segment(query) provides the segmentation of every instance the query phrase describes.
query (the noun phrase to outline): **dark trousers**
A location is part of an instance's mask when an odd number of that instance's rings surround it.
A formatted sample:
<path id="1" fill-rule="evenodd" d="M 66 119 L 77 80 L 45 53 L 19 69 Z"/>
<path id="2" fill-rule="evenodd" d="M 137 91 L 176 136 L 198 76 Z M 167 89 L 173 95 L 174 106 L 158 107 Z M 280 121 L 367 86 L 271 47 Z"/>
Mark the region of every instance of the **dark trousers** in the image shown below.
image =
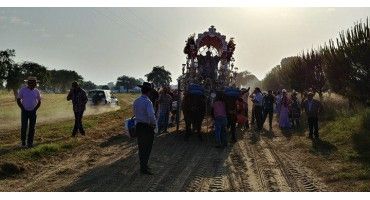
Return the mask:
<path id="1" fill-rule="evenodd" d="M 230 115 L 228 116 L 227 117 L 227 124 L 231 134 L 232 140 L 234 143 L 236 140 L 236 116 L 234 115 Z"/>
<path id="2" fill-rule="evenodd" d="M 75 135 L 78 131 L 83 134 L 85 133 L 84 128 L 83 130 L 82 120 L 84 111 L 79 111 L 81 112 L 74 112 L 75 122 L 72 134 Z"/>
<path id="3" fill-rule="evenodd" d="M 245 114 L 246 118 L 245 128 L 249 128 L 248 112 L 248 105 L 246 105 L 246 107 L 244 111 L 244 116 Z"/>
<path id="4" fill-rule="evenodd" d="M 255 117 L 257 125 L 257 130 L 262 130 L 263 121 L 262 121 L 263 119 L 262 106 L 256 106 L 254 107 L 255 113 Z"/>
<path id="5" fill-rule="evenodd" d="M 318 118 L 316 117 L 308 117 L 309 133 L 309 137 L 311 137 L 312 138 L 314 134 L 317 139 L 319 137 L 318 128 Z"/>
<path id="6" fill-rule="evenodd" d="M 251 122 L 251 124 L 254 124 L 256 120 L 255 115 L 256 117 L 255 112 L 255 105 L 253 105 L 252 108 Z"/>
<path id="7" fill-rule="evenodd" d="M 137 123 L 136 127 L 136 131 L 138 144 L 139 152 L 140 166 L 141 170 L 147 170 L 148 168 L 148 162 L 152 148 L 154 137 L 154 128 L 149 125 L 150 124 L 141 123 Z"/>
<path id="8" fill-rule="evenodd" d="M 261 124 L 264 124 L 267 118 L 268 115 L 269 118 L 269 127 L 272 127 L 273 113 L 273 109 L 266 109 L 264 110 L 263 123 Z"/>
<path id="9" fill-rule="evenodd" d="M 27 144 L 28 146 L 32 146 L 33 144 L 35 129 L 36 119 L 37 118 L 36 111 L 29 111 L 23 110 L 21 113 L 21 137 L 22 145 L 24 145 L 26 144 L 26 140 L 27 130 L 28 128 L 28 133 Z"/>

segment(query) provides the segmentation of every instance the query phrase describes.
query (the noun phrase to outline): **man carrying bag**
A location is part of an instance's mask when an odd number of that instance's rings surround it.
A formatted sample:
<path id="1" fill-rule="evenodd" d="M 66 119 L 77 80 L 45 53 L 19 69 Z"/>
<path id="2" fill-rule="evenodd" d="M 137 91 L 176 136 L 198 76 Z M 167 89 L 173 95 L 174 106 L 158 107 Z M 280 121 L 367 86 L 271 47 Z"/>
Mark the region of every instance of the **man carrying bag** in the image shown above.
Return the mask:
<path id="1" fill-rule="evenodd" d="M 139 153 L 140 165 L 140 170 L 142 174 L 146 174 L 150 175 L 154 174 L 150 170 L 148 166 L 148 162 L 152 147 L 154 138 L 154 131 L 156 124 L 155 112 L 154 111 L 153 104 L 150 100 L 148 96 L 152 89 L 151 84 L 147 82 L 144 82 L 143 85 L 138 85 L 141 89 L 142 95 L 136 99 L 133 105 L 133 109 L 135 117 L 136 123 L 136 127 L 135 132 L 137 137 Z"/>

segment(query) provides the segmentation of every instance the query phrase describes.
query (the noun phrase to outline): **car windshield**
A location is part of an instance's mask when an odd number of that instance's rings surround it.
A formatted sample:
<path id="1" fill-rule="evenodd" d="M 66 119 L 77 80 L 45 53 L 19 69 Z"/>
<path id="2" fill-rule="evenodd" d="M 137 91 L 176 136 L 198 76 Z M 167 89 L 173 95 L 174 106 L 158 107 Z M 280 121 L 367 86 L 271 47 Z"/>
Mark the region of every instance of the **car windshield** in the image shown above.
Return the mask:
<path id="1" fill-rule="evenodd" d="M 89 91 L 88 93 L 88 97 L 90 97 L 91 98 L 95 96 L 104 97 L 104 91 L 100 91 L 92 90 L 94 91 Z"/>

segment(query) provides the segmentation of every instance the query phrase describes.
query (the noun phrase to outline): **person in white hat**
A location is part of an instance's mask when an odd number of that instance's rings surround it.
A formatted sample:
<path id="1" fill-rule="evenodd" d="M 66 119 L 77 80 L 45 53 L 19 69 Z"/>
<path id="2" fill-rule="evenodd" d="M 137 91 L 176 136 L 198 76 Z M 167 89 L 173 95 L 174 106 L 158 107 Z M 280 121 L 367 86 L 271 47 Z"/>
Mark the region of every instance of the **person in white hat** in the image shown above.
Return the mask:
<path id="1" fill-rule="evenodd" d="M 37 81 L 36 77 L 31 77 L 31 76 L 26 79 L 27 86 L 23 87 L 19 90 L 17 99 L 17 103 L 21 110 L 21 142 L 22 147 L 26 147 L 26 140 L 27 130 L 28 128 L 27 147 L 33 147 L 33 143 L 35 131 L 35 126 L 37 117 L 36 113 L 39 108 L 41 104 L 41 96 L 39 91 L 36 87 Z"/>

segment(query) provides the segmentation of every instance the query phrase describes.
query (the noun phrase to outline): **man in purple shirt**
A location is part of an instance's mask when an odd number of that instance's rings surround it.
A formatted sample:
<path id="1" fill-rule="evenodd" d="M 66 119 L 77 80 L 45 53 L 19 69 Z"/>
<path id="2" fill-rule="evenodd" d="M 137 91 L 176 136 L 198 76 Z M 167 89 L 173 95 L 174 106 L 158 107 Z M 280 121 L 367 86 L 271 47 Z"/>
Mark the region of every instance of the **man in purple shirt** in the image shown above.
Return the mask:
<path id="1" fill-rule="evenodd" d="M 41 104 L 41 96 L 39 90 L 35 88 L 37 83 L 36 77 L 28 77 L 27 82 L 27 86 L 23 87 L 19 90 L 17 99 L 17 103 L 21 110 L 21 137 L 22 147 L 26 147 L 26 143 L 27 127 L 28 129 L 27 147 L 30 148 L 33 146 L 33 142 L 35 130 L 36 118 L 36 113 Z"/>

